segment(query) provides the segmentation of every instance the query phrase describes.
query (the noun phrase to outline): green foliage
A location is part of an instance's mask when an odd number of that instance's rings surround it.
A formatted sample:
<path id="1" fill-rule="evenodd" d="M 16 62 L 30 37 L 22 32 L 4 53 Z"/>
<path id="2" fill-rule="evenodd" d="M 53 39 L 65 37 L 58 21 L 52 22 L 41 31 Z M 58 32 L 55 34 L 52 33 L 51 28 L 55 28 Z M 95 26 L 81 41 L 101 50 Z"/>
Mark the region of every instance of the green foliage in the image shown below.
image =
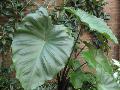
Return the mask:
<path id="1" fill-rule="evenodd" d="M 0 53 L 4 53 L 3 54 L 8 52 L 8 51 L 11 47 L 12 40 L 13 34 L 16 30 L 17 23 L 21 22 L 22 18 L 26 15 L 24 14 L 28 14 L 26 13 L 26 9 L 29 5 L 29 7 L 34 3 L 30 3 L 30 0 L 28 3 L 28 0 L 20 0 L 22 1 L 18 0 L 1 0 L 0 3 L 0 17 L 3 17 L 3 21 L 0 25 Z"/>
<path id="2" fill-rule="evenodd" d="M 89 45 L 89 50 L 82 53 L 83 58 L 86 60 L 89 66 L 96 70 L 96 72 L 94 72 L 95 74 L 95 77 L 91 76 L 90 77 L 86 74 L 80 71 L 76 72 L 74 70 L 71 74 L 70 72 L 70 81 L 74 87 L 74 88 L 79 89 L 81 88 L 81 90 L 83 89 L 83 90 L 95 90 L 93 89 L 98 90 L 119 90 L 120 88 L 119 86 L 112 76 L 112 68 L 110 63 L 106 56 L 104 55 L 102 51 L 96 49 L 89 44 L 87 46 Z M 86 85 L 85 82 L 90 82 Z M 89 86 L 90 84 L 90 87 L 87 88 L 87 85 Z M 94 74 L 90 74 L 93 75 L 94 75 Z M 84 87 L 84 89 L 82 88 Z M 84 86 L 85 85 L 85 88 Z"/>
<path id="3" fill-rule="evenodd" d="M 79 60 L 70 60 L 68 66 L 74 70 L 75 71 L 79 70 L 81 65 Z"/>
<path id="4" fill-rule="evenodd" d="M 71 13 L 77 17 L 78 19 L 79 20 L 90 28 L 90 30 L 95 31 L 96 31 L 103 34 L 106 38 L 110 39 L 116 43 L 118 43 L 117 39 L 114 34 L 113 34 L 111 30 L 107 25 L 101 18 L 97 18 L 96 16 L 91 15 L 84 11 L 80 9 L 75 10 L 74 8 L 67 8 L 66 6 L 65 10 Z"/>
<path id="5" fill-rule="evenodd" d="M 101 18 L 106 21 L 110 19 L 110 17 L 104 10 L 104 6 L 108 3 L 104 0 L 65 0 L 64 4 L 66 4 L 63 6 L 68 7 L 72 7 L 76 9 L 81 9 L 87 12 L 92 15 L 97 16 L 95 17 Z M 86 30 L 86 32 L 90 32 L 91 36 L 92 34 L 92 39 L 91 43 L 93 43 L 93 45 L 97 48 L 102 49 L 107 52 L 108 52 L 109 48 L 110 47 L 106 44 L 108 44 L 108 40 L 104 37 L 105 36 L 97 32 L 93 31 L 91 32 L 90 28 L 89 28 L 86 26 L 81 25 L 81 23 L 79 26 L 77 18 L 74 17 L 74 15 L 66 12 L 64 15 L 61 16 L 65 19 L 61 20 L 64 21 L 65 21 L 65 26 L 67 22 L 68 23 L 70 28 L 72 25 L 72 30 L 75 31 L 76 31 L 75 34 L 79 29 L 77 28 L 80 26 L 85 27 L 81 29 L 80 30 L 82 35 Z M 67 17 L 65 18 L 63 17 Z"/>
<path id="6" fill-rule="evenodd" d="M 85 73 L 81 71 L 77 71 L 79 72 L 74 72 L 70 73 L 69 78 L 70 76 L 70 81 L 74 87 L 76 89 L 85 90 L 92 90 L 96 88 L 96 77 L 91 73 Z M 92 87 L 92 85 L 93 85 L 93 86 Z M 92 89 L 90 89 L 90 88 L 91 88 Z"/>
<path id="7" fill-rule="evenodd" d="M 114 71 L 113 76 L 119 85 L 120 87 L 120 62 L 118 60 L 114 59 L 112 59 L 113 71 L 113 73 Z"/>
<path id="8" fill-rule="evenodd" d="M 88 62 L 88 65 L 95 69 L 99 66 L 102 66 L 100 67 L 104 68 L 105 71 L 111 73 L 112 73 L 112 68 L 109 61 L 106 56 L 105 56 L 101 50 L 98 50 L 94 48 L 90 48 L 89 50 L 82 53 L 83 58 Z"/>
<path id="9" fill-rule="evenodd" d="M 83 77 L 84 75 L 82 77 L 82 73 L 80 72 L 74 72 L 70 74 L 70 81 L 76 90 L 77 89 L 78 89 L 83 86 L 82 85 L 83 80 L 81 80 L 85 78 Z"/>
<path id="10" fill-rule="evenodd" d="M 16 76 L 20 81 L 25 90 L 56 90 L 56 88 L 59 90 L 120 90 L 116 82 L 117 80 L 113 78 L 112 73 L 113 73 L 113 69 L 109 60 L 105 54 L 109 50 L 108 39 L 109 39 L 118 44 L 118 42 L 115 36 L 104 21 L 101 19 L 108 20 L 109 17 L 103 12 L 103 6 L 107 3 L 103 0 L 64 0 L 64 5 L 59 7 L 60 6 L 54 6 L 55 9 L 48 14 L 47 10 L 43 7 L 39 8 L 36 12 L 29 14 L 24 18 L 22 22 L 21 21 L 26 13 L 26 7 L 30 5 L 31 2 L 34 2 L 34 0 L 2 0 L 0 3 L 0 15 L 8 17 L 8 22 L 0 26 L 0 35 L 2 30 L 2 36 L 0 36 L 0 51 L 3 54 L 10 49 L 11 43 L 12 42 L 13 56 L 13 61 L 15 66 L 16 72 Z M 14 90 L 19 90 L 23 89 L 19 86 L 19 82 L 11 82 L 11 78 L 9 76 L 8 78 L 0 77 L 0 89 L 5 90 L 11 89 L 11 83 Z M 91 33 L 93 40 L 89 43 L 83 42 L 83 40 L 79 40 L 80 35 L 84 34 L 84 30 Z M 95 69 L 96 72 L 92 73 L 84 72 L 82 71 L 82 67 L 88 63 L 89 68 Z M 48 5 L 52 3 L 53 4 L 55 0 L 45 0 L 42 6 L 49 7 Z M 47 83 L 47 85 L 45 81 L 53 79 L 57 73 L 57 76 L 55 84 Z M 86 62 L 83 64 L 80 63 L 81 58 L 78 58 L 79 56 L 84 58 Z M 16 32 L 16 24 L 20 22 L 22 23 L 18 26 Z M 82 52 L 86 46 L 89 50 Z M 82 43 L 85 45 L 83 48 L 79 48 Z M 1 69 L 5 74 L 6 69 Z M 73 35 L 75 42 L 71 36 Z M 12 34 L 14 33 L 14 39 Z M 13 43 L 12 39 L 13 37 Z M 73 44 L 74 41 L 74 46 Z M 17 79 L 13 80 L 14 81 Z"/>
<path id="11" fill-rule="evenodd" d="M 0 63 L 0 90 L 23 90 L 23 89 L 20 84 L 16 79 L 15 76 L 13 79 L 11 76 L 12 71 L 10 70 L 10 66 L 7 66 L 6 68 L 6 63 L 9 64 L 10 64 L 10 62 L 11 58 L 7 58 L 12 56 L 10 56 L 11 46 L 12 42 L 13 34 L 16 30 L 17 23 L 21 22 L 21 19 L 25 16 L 26 12 L 26 8 L 32 4 L 26 0 L 0 0 L 0 16 L 2 19 L 0 21 L 0 60 L 1 58 Z"/>
<path id="12" fill-rule="evenodd" d="M 56 90 L 57 88 L 57 83 L 45 83 L 45 84 L 37 88 L 39 90 Z"/>
<path id="13" fill-rule="evenodd" d="M 109 19 L 109 15 L 106 14 L 103 10 L 104 8 L 103 7 L 108 3 L 104 0 L 65 0 L 68 2 L 64 2 L 67 4 L 64 6 L 71 7 L 79 8 L 85 11 L 90 13 L 91 14 L 101 18 L 105 20 L 108 20 Z"/>
<path id="14" fill-rule="evenodd" d="M 17 80 L 13 78 L 7 78 L 4 76 L 0 76 L 0 90 L 24 90 L 21 86 L 21 85 L 18 80 Z"/>
<path id="15" fill-rule="evenodd" d="M 94 49 L 95 48 L 91 48 L 87 51 L 82 53 L 84 54 L 83 55 L 84 59 L 88 62 L 88 64 L 96 70 L 97 84 L 97 90 L 109 90 L 107 89 L 112 90 L 119 90 L 120 88 L 118 86 L 117 82 L 115 82 L 114 78 L 112 76 L 112 69 L 111 65 L 109 61 L 102 51 Z"/>
<path id="16" fill-rule="evenodd" d="M 13 61 L 15 65 L 17 77 L 20 81 L 25 89 L 26 90 L 30 90 L 35 89 L 40 86 L 44 84 L 46 80 L 50 80 L 64 67 L 68 59 L 69 65 L 69 67 L 73 70 L 69 75 L 70 81 L 70 82 L 76 90 L 77 89 L 82 89 L 86 86 L 88 85 L 87 89 L 85 90 L 90 90 L 91 87 L 94 90 L 96 89 L 101 90 L 105 90 L 108 88 L 112 88 L 119 89 L 119 87 L 117 87 L 117 83 L 115 82 L 114 81 L 113 77 L 110 77 L 112 73 L 112 69 L 110 63 L 105 55 L 103 54 L 104 52 L 95 48 L 91 45 L 87 43 L 85 45 L 89 47 L 89 50 L 82 53 L 82 55 L 87 62 L 92 68 L 96 69 L 96 74 L 95 74 L 97 79 L 93 78 L 94 82 L 90 81 L 91 77 L 89 79 L 89 75 L 81 72 L 80 69 L 81 65 L 76 61 L 74 62 L 69 62 L 69 58 L 72 52 L 73 40 L 72 38 L 67 32 L 68 29 L 62 25 L 53 25 L 51 20 L 48 15 L 47 11 L 45 8 L 41 7 L 39 10 L 34 13 L 27 15 L 23 20 L 23 22 L 18 29 L 14 36 L 12 45 L 13 51 Z M 88 25 L 90 29 L 95 30 L 100 33 L 104 35 L 107 38 L 112 40 L 117 43 L 117 40 L 104 21 L 101 19 L 91 15 L 79 9 L 77 10 L 69 8 L 65 8 L 65 11 L 66 10 L 72 14 L 77 16 L 78 20 Z M 106 82 L 102 81 L 101 78 L 102 74 L 105 79 L 107 79 L 106 74 L 100 73 L 104 71 L 104 73 L 108 73 L 109 78 L 113 78 Z M 65 74 L 63 71 L 63 76 L 61 77 L 63 81 L 61 82 L 64 83 L 64 79 L 69 81 L 69 79 L 65 79 L 67 78 L 67 72 L 65 69 Z M 112 87 L 107 84 L 109 83 L 113 84 Z"/>
<path id="17" fill-rule="evenodd" d="M 97 89 L 100 90 L 120 90 L 119 84 L 117 84 L 117 83 L 113 77 L 113 76 L 101 70 L 99 71 L 101 72 L 97 71 L 97 78 L 98 82 Z M 100 67 L 99 69 L 101 69 Z"/>
<path id="18" fill-rule="evenodd" d="M 13 60 L 16 70 L 16 76 L 20 81 L 25 89 L 26 90 L 31 90 L 36 88 L 37 87 L 42 85 L 47 80 L 51 80 L 65 65 L 70 55 L 72 48 L 74 39 L 66 33 L 67 28 L 62 25 L 52 25 L 51 21 L 45 8 L 41 7 L 39 10 L 34 13 L 28 15 L 23 19 L 23 23 L 20 26 L 15 33 L 12 44 L 13 54 Z"/>

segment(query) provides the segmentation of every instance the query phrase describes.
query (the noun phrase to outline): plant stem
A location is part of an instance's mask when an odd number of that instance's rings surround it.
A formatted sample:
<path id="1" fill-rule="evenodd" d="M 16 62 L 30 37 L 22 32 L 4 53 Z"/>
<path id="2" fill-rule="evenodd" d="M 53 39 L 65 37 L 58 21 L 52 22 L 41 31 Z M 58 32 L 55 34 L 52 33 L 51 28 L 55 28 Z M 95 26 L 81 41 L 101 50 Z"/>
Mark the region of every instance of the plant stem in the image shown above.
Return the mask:
<path id="1" fill-rule="evenodd" d="M 62 74 L 60 84 L 58 90 L 66 90 L 66 89 L 68 82 L 67 76 L 70 69 L 68 66 L 69 62 L 71 59 L 74 52 L 75 47 L 79 39 L 81 33 L 81 29 L 80 31 L 81 28 L 82 30 L 83 26 L 82 24 L 81 27 L 79 30 L 78 28 L 79 32 L 73 46 L 72 51 L 69 58 L 68 57 L 68 61 L 67 64 L 66 64 Z"/>
<path id="2" fill-rule="evenodd" d="M 81 49 L 77 54 L 75 57 L 75 60 L 79 55 L 82 51 L 83 51 L 86 46 L 85 46 L 82 48 Z"/>
<path id="3" fill-rule="evenodd" d="M 76 72 L 77 71 L 83 66 L 87 64 L 87 62 L 84 63 L 79 67 L 74 71 Z"/>
<path id="4" fill-rule="evenodd" d="M 27 3 L 20 11 L 21 12 L 30 4 L 32 0 L 29 0 Z"/>

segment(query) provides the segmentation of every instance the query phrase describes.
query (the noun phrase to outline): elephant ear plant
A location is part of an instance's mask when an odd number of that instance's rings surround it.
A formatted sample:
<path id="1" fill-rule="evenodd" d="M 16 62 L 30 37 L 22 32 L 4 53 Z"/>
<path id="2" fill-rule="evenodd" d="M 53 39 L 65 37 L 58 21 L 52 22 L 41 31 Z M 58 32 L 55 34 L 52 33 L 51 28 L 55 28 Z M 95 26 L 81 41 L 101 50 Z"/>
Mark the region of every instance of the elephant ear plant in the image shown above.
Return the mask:
<path id="1" fill-rule="evenodd" d="M 25 90 L 30 90 L 34 89 L 39 86 L 40 86 L 45 83 L 46 80 L 50 80 L 62 69 L 63 69 L 70 55 L 72 48 L 74 40 L 67 32 L 67 27 L 66 27 L 62 25 L 53 25 L 49 16 L 46 9 L 41 7 L 41 8 L 34 13 L 29 14 L 23 19 L 23 23 L 22 24 L 18 29 L 14 36 L 12 45 L 13 53 L 13 60 L 16 70 L 16 76 L 20 81 Z"/>
<path id="2" fill-rule="evenodd" d="M 69 32 L 69 29 L 63 25 L 56 25 L 52 24 L 52 20 L 47 11 L 47 9 L 40 7 L 36 12 L 28 14 L 23 20 L 21 24 L 18 27 L 16 32 L 15 33 L 12 44 L 13 56 L 13 62 L 15 66 L 16 72 L 16 76 L 20 81 L 22 85 L 25 90 L 48 90 L 46 89 L 41 89 L 42 87 L 38 89 L 37 88 L 42 85 L 48 80 L 52 80 L 56 75 L 59 76 L 58 83 L 58 90 L 67 90 L 68 83 L 72 84 L 72 88 L 74 88 L 70 90 L 87 90 L 89 89 L 86 89 L 82 88 L 85 80 L 85 78 L 81 78 L 81 77 L 85 77 L 83 73 L 83 72 L 78 69 L 81 66 L 78 61 L 74 66 L 77 67 L 77 71 L 75 70 L 68 72 L 72 69 L 68 67 L 69 65 L 75 44 L 79 37 L 75 41 Z M 89 43 L 85 43 L 85 44 L 89 49 L 88 51 L 82 52 L 82 56 L 86 61 L 90 67 L 96 69 L 96 76 L 97 80 L 96 87 L 98 89 L 94 89 L 95 90 L 120 90 L 120 89 L 114 81 L 113 79 L 109 79 L 110 76 L 111 78 L 112 69 L 108 60 L 101 50 L 94 49 Z M 91 15 L 82 10 L 68 7 L 67 6 L 64 10 L 69 13 L 74 15 L 80 23 L 84 24 L 90 28 L 90 30 L 95 31 L 100 33 L 105 37 L 115 42 L 116 43 L 118 43 L 117 40 L 115 36 L 103 20 L 101 19 Z M 101 78 L 107 78 L 107 82 L 101 80 Z M 94 90 L 90 89 L 89 90 Z"/>
<path id="3" fill-rule="evenodd" d="M 25 89 L 25 90 L 29 90 L 34 89 L 39 86 L 43 84 L 46 80 L 50 80 L 64 67 L 71 52 L 73 44 L 73 39 L 67 32 L 67 28 L 62 25 L 53 25 L 51 20 L 47 13 L 46 9 L 45 9 L 41 7 L 35 13 L 29 14 L 23 19 L 23 23 L 22 24 L 18 29 L 18 30 L 15 34 L 12 45 L 13 49 L 13 61 L 15 65 L 16 71 L 16 76 L 20 81 Z"/>

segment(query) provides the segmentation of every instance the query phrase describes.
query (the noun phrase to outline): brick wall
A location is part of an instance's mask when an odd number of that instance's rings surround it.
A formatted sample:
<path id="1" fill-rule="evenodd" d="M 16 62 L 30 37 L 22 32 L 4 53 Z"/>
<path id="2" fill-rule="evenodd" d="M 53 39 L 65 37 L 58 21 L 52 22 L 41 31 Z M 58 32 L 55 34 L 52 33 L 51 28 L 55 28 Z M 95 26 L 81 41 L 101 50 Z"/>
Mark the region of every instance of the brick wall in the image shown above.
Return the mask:
<path id="1" fill-rule="evenodd" d="M 111 28 L 114 33 L 117 37 L 120 42 L 120 29 L 119 31 L 120 25 L 120 0 L 107 0 L 108 4 L 105 6 L 105 10 L 111 17 L 111 18 L 108 22 L 108 24 Z M 120 45 L 115 45 L 111 44 L 112 50 L 112 52 L 110 56 L 113 58 L 118 59 L 116 60 L 120 60 Z"/>
<path id="2" fill-rule="evenodd" d="M 108 24 L 111 28 L 115 34 L 118 38 L 119 40 L 120 38 L 120 29 L 119 31 L 120 25 L 120 0 L 107 0 L 108 4 L 105 6 L 105 10 L 109 15 L 110 13 L 111 19 L 108 23 Z M 110 44 L 112 48 L 112 50 L 109 56 L 114 58 L 118 60 L 120 60 L 120 46 L 118 45 L 113 45 L 111 42 Z M 0 17 L 0 24 L 3 24 L 4 20 L 5 21 L 7 20 L 2 18 L 4 17 Z M 63 2 L 61 1 L 63 0 L 58 0 L 59 2 L 58 1 L 57 5 Z M 45 1 L 43 0 L 38 0 L 38 2 Z M 3 58 L 0 58 L 0 62 L 1 60 Z M 9 63 L 8 61 L 7 63 Z"/>

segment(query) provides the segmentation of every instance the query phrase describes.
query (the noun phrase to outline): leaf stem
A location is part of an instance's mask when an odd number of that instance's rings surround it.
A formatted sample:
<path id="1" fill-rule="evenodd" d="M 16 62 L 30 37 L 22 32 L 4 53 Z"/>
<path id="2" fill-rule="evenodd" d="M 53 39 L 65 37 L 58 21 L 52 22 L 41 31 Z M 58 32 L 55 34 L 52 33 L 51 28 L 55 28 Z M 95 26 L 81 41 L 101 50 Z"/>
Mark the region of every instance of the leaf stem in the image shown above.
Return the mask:
<path id="1" fill-rule="evenodd" d="M 81 49 L 77 54 L 75 57 L 75 60 L 79 55 L 82 51 L 83 51 L 86 46 L 85 46 L 82 48 Z"/>
<path id="2" fill-rule="evenodd" d="M 75 47 L 79 39 L 81 32 L 81 30 L 79 30 L 82 29 L 83 29 L 83 25 L 81 25 L 81 27 L 79 28 L 81 29 L 78 28 L 79 32 L 73 46 L 70 56 L 68 59 L 68 61 L 63 70 L 63 73 L 61 75 L 61 82 L 60 80 L 61 84 L 60 82 L 61 85 L 59 86 L 63 87 L 62 90 L 65 90 L 66 86 L 68 82 L 67 76 L 70 69 L 68 66 L 69 62 L 71 59 L 74 52 Z"/>
<path id="3" fill-rule="evenodd" d="M 20 11 L 21 12 L 30 4 L 32 0 L 29 0 L 27 3 Z"/>

